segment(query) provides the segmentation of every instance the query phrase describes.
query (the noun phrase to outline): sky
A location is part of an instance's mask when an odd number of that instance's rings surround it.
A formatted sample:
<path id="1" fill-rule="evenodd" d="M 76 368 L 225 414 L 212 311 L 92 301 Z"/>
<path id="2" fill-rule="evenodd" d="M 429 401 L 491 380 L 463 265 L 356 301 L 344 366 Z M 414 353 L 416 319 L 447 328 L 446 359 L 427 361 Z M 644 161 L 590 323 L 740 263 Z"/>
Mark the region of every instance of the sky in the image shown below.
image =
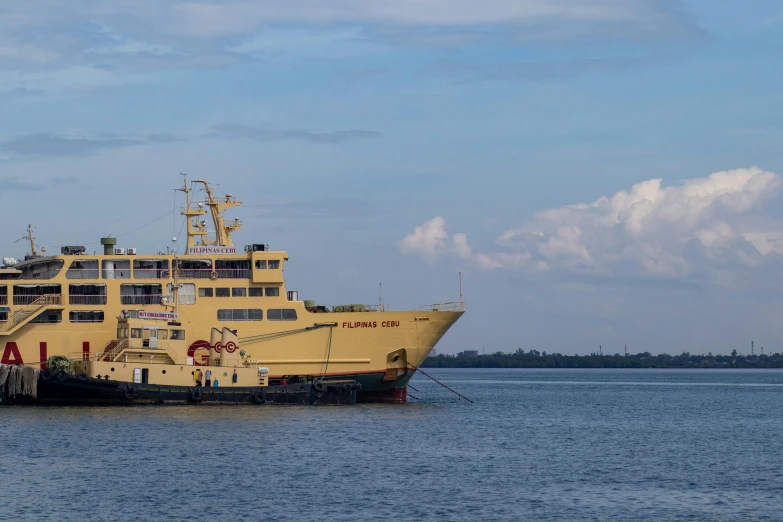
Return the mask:
<path id="1" fill-rule="evenodd" d="M 287 286 L 324 305 L 379 302 L 395 310 L 459 299 L 459 272 L 467 311 L 436 348 L 438 352 L 542 350 L 567 354 L 640 352 L 749 353 L 752 340 L 767 353 L 783 351 L 783 126 L 783 6 L 774 1 L 682 0 L 386 0 L 188 1 L 8 0 L 0 4 L 0 200 L 4 224 L 0 229 L 2 257 L 23 257 L 25 226 L 33 224 L 38 242 L 56 254 L 65 243 L 100 251 L 99 237 L 112 234 L 121 246 L 163 252 L 182 231 L 180 176 L 206 179 L 245 203 L 228 214 L 245 225 L 234 237 L 238 245 L 261 242 L 288 253 Z"/>

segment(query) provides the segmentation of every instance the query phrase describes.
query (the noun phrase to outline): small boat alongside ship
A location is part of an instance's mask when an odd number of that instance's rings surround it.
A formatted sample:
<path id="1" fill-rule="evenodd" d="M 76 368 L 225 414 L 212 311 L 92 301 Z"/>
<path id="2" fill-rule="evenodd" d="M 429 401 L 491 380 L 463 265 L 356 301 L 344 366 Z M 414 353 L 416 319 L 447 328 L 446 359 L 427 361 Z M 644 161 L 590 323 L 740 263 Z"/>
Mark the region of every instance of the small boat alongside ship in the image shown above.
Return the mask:
<path id="1" fill-rule="evenodd" d="M 181 212 L 188 224 L 184 254 L 169 251 L 146 255 L 131 247 L 118 247 L 116 237 L 102 237 L 103 255 L 88 254 L 83 246 L 63 246 L 59 256 L 37 252 L 31 226 L 28 231 L 31 252 L 22 262 L 7 258 L 0 272 L 0 364 L 25 365 L 40 370 L 40 397 L 53 394 L 83 400 L 134 402 L 257 402 L 255 395 L 262 390 L 265 402 L 406 402 L 406 385 L 422 361 L 466 309 L 463 300 L 394 312 L 381 305 L 339 305 L 330 307 L 299 299 L 299 292 L 287 289 L 282 269 L 289 260 L 288 252 L 271 250 L 266 243 L 250 243 L 240 252 L 230 235 L 243 227 L 239 219 L 225 221 L 223 211 L 242 204 L 232 196 L 215 197 L 208 181 L 195 180 L 207 195 L 203 202 L 192 203 L 192 187 L 183 182 L 186 203 Z M 73 372 L 47 368 L 52 357 L 62 357 L 73 363 Z M 209 373 L 218 386 L 196 386 L 195 376 Z M 206 214 L 212 218 L 214 236 L 207 228 Z"/>

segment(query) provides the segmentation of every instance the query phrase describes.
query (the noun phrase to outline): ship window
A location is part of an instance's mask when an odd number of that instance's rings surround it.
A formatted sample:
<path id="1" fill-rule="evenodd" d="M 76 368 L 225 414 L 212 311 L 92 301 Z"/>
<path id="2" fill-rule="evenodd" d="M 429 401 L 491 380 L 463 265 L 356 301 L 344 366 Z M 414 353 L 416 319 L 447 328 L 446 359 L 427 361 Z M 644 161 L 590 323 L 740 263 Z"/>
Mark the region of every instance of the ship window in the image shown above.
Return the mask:
<path id="1" fill-rule="evenodd" d="M 253 287 L 249 288 L 249 296 L 252 297 L 263 297 L 264 293 L 264 288 L 260 287 Z"/>
<path id="2" fill-rule="evenodd" d="M 265 260 L 256 260 L 255 263 L 255 268 L 258 269 L 266 269 L 267 267 L 267 261 Z"/>
<path id="3" fill-rule="evenodd" d="M 66 272 L 66 279 L 98 279 L 98 260 L 82 260 L 80 259 L 72 261 L 70 266 Z"/>
<path id="4" fill-rule="evenodd" d="M 120 339 L 126 339 L 128 335 L 128 329 L 126 328 L 118 328 L 117 331 L 117 338 Z"/>
<path id="5" fill-rule="evenodd" d="M 187 260 L 180 260 L 178 277 L 182 279 L 205 279 L 209 278 L 212 271 L 212 261 L 208 259 L 189 259 Z"/>
<path id="6" fill-rule="evenodd" d="M 60 295 L 62 291 L 61 289 L 61 285 L 57 284 L 58 285 L 14 285 L 13 290 L 13 305 L 28 305 L 45 295 Z"/>
<path id="7" fill-rule="evenodd" d="M 69 284 L 69 304 L 74 305 L 105 305 L 107 301 L 106 285 L 102 284 Z"/>
<path id="8" fill-rule="evenodd" d="M 218 310 L 217 317 L 219 321 L 259 321 L 263 320 L 263 311 L 260 309 L 223 309 Z"/>
<path id="9" fill-rule="evenodd" d="M 213 297 L 213 292 L 214 292 L 213 288 L 199 288 L 199 297 Z"/>
<path id="10" fill-rule="evenodd" d="M 280 267 L 280 260 L 269 260 L 268 265 L 269 269 L 279 269 Z"/>
<path id="11" fill-rule="evenodd" d="M 140 328 L 131 328 L 131 338 L 141 338 L 142 334 L 142 329 Z"/>
<path id="12" fill-rule="evenodd" d="M 178 304 L 183 305 L 194 305 L 196 301 L 196 288 L 194 283 L 179 283 L 178 300 Z M 169 300 L 173 303 L 173 284 L 168 282 L 167 287 L 166 294 Z"/>
<path id="13" fill-rule="evenodd" d="M 230 295 L 230 289 L 228 288 L 216 288 L 216 294 L 214 294 L 218 297 L 229 297 Z"/>
<path id="14" fill-rule="evenodd" d="M 265 288 L 265 295 L 268 297 L 278 297 L 279 295 L 279 288 L 277 287 L 269 287 Z"/>
<path id="15" fill-rule="evenodd" d="M 1 285 L 0 288 L 0 305 L 7 305 L 8 295 L 8 287 L 5 285 Z"/>
<path id="16" fill-rule="evenodd" d="M 131 271 L 130 259 L 110 259 L 108 260 L 103 260 L 102 265 L 102 274 L 103 278 L 108 280 L 119 279 L 130 279 Z"/>
<path id="17" fill-rule="evenodd" d="M 64 265 L 64 260 L 60 259 L 61 260 L 37 261 L 25 266 L 20 267 L 22 274 L 18 277 L 21 279 L 50 279 L 58 275 Z"/>
<path id="18" fill-rule="evenodd" d="M 134 278 L 139 279 L 167 279 L 169 276 L 169 264 L 168 260 L 149 260 L 139 259 L 133 261 L 134 274 Z"/>
<path id="19" fill-rule="evenodd" d="M 216 260 L 215 263 L 216 271 L 219 278 L 250 278 L 250 261 L 246 259 L 243 260 Z"/>
<path id="20" fill-rule="evenodd" d="M 162 284 L 121 284 L 121 304 L 157 304 L 161 301 Z"/>
<path id="21" fill-rule="evenodd" d="M 242 288 L 234 287 L 236 288 L 232 288 L 232 296 L 235 297 L 242 297 L 246 296 L 247 290 L 246 288 Z"/>
<path id="22" fill-rule="evenodd" d="M 158 331 L 157 329 L 157 338 L 161 340 L 165 340 L 168 339 L 168 330 L 163 329 L 159 329 Z"/>
<path id="23" fill-rule="evenodd" d="M 98 323 L 104 321 L 104 311 L 71 311 L 69 314 L 69 318 L 70 322 L 79 323 Z"/>
<path id="24" fill-rule="evenodd" d="M 176 330 L 172 329 L 170 339 L 173 340 L 184 340 L 185 338 L 185 331 L 180 329 Z"/>
<path id="25" fill-rule="evenodd" d="M 281 321 L 297 320 L 297 315 L 296 310 L 292 309 L 269 309 L 267 312 L 267 319 L 271 321 Z"/>
<path id="26" fill-rule="evenodd" d="M 0 322 L 3 322 L 8 321 L 8 311 L 0 311 Z"/>
<path id="27" fill-rule="evenodd" d="M 60 323 L 62 320 L 62 315 L 61 311 L 46 311 L 33 319 L 30 323 Z"/>

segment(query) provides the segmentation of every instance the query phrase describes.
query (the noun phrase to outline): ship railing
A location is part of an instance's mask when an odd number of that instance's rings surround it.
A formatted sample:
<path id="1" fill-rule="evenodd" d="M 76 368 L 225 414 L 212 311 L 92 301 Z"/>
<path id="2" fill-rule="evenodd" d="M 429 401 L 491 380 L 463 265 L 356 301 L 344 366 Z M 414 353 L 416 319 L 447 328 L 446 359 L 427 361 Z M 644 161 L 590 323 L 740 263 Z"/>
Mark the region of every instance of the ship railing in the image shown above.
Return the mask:
<path id="1" fill-rule="evenodd" d="M 251 276 L 251 269 L 216 269 L 217 277 L 221 279 L 249 279 Z"/>
<path id="2" fill-rule="evenodd" d="M 414 309 L 416 311 L 430 311 L 457 312 L 465 312 L 465 303 L 462 301 L 459 302 L 448 302 L 421 306 Z"/>
<path id="3" fill-rule="evenodd" d="M 98 279 L 99 275 L 99 271 L 96 267 L 96 269 L 68 269 L 66 272 L 66 279 Z"/>
<path id="4" fill-rule="evenodd" d="M 381 304 L 375 304 L 373 305 L 365 305 L 365 309 L 366 311 L 375 312 L 384 312 L 385 310 L 385 305 Z"/>
<path id="5" fill-rule="evenodd" d="M 71 294 L 69 296 L 69 304 L 74 305 L 103 305 L 107 304 L 107 295 L 105 294 L 98 295 L 94 294 L 89 295 Z"/>
<path id="6" fill-rule="evenodd" d="M 135 268 L 132 276 L 136 279 L 168 279 L 170 273 L 168 269 L 151 269 Z"/>
<path id="7" fill-rule="evenodd" d="M 62 305 L 62 294 L 45 294 L 39 296 L 35 299 L 27 304 L 24 308 L 14 311 L 13 316 L 13 321 L 10 326 L 11 326 L 24 320 L 38 310 L 44 307 L 49 306 Z M 35 297 L 33 296 L 23 296 L 26 297 Z"/>
<path id="8" fill-rule="evenodd" d="M 123 269 L 117 268 L 109 270 L 105 269 L 102 270 L 102 275 L 103 279 L 110 279 L 108 280 L 117 279 L 131 279 L 131 272 L 130 268 L 125 268 Z"/>
<path id="9" fill-rule="evenodd" d="M 212 268 L 200 268 L 198 269 L 180 269 L 178 273 L 178 279 L 209 279 L 211 276 L 213 271 Z"/>
<path id="10" fill-rule="evenodd" d="M 59 305 L 62 301 L 62 294 L 34 294 L 32 295 L 24 295 L 14 296 L 14 305 L 24 305 L 33 308 L 48 305 Z"/>
<path id="11" fill-rule="evenodd" d="M 143 295 L 121 295 L 121 304 L 126 305 L 134 305 L 157 304 L 161 303 L 161 298 L 164 294 L 145 294 Z"/>

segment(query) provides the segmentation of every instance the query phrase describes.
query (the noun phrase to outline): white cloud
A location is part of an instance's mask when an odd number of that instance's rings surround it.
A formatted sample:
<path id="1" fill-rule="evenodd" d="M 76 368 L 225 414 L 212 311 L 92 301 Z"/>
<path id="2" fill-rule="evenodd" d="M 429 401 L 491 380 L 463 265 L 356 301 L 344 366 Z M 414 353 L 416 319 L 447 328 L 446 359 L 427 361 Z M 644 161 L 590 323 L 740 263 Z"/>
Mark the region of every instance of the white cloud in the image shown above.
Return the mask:
<path id="1" fill-rule="evenodd" d="M 781 253 L 781 231 L 744 226 L 745 217 L 777 194 L 781 184 L 778 175 L 754 167 L 714 173 L 707 177 L 688 180 L 677 186 L 662 187 L 660 178 L 637 183 L 628 191 L 621 191 L 590 203 L 573 205 L 541 211 L 520 227 L 507 230 L 495 241 L 504 251 L 483 253 L 471 249 L 464 234 L 448 235 L 443 217 L 437 217 L 414 230 L 399 243 L 404 253 L 421 255 L 431 262 L 443 255 L 453 255 L 487 269 L 503 268 L 558 269 L 604 275 L 617 273 L 672 277 L 700 274 L 711 267 L 725 269 L 757 266 L 767 257 Z"/>

